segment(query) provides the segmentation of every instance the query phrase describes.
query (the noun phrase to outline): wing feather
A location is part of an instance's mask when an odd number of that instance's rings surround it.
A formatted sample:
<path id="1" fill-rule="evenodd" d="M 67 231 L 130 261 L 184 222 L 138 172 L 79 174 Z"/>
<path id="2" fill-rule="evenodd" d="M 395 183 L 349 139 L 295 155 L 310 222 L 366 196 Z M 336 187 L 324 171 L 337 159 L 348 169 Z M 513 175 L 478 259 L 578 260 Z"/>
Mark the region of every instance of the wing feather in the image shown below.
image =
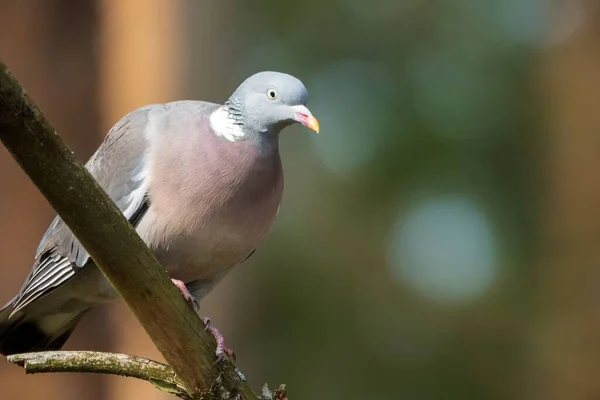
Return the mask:
<path id="1" fill-rule="evenodd" d="M 101 146 L 86 164 L 86 167 L 132 224 L 137 224 L 147 209 L 148 205 L 148 155 L 149 145 L 145 133 L 148 121 L 148 115 L 153 108 L 163 107 L 159 105 L 151 105 L 136 110 L 123 117 L 109 132 Z M 37 249 L 34 265 L 17 298 L 11 303 L 13 307 L 11 316 L 29 304 L 65 282 L 76 274 L 90 259 L 89 255 L 60 218 L 56 216 L 44 235 Z"/>

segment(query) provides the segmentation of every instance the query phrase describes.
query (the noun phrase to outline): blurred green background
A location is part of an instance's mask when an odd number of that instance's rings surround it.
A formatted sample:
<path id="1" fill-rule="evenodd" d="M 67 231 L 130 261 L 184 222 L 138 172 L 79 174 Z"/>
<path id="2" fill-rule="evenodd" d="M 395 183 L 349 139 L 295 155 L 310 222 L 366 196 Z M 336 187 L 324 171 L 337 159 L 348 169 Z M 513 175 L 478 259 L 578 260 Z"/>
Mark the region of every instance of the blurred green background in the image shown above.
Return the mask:
<path id="1" fill-rule="evenodd" d="M 309 107 L 322 124 L 320 136 L 296 126 L 285 131 L 280 140 L 287 185 L 280 214 L 268 240 L 250 261 L 229 275 L 202 305 L 238 356 L 238 365 L 257 389 L 265 382 L 288 384 L 290 399 L 462 399 L 600 399 L 600 145 L 600 3 L 590 0 L 304 0 L 203 1 L 183 0 L 0 0 L 0 55 L 83 162 L 92 154 L 111 125 L 127 112 L 144 104 L 187 98 L 223 102 L 244 78 L 259 70 L 277 70 L 298 76 L 309 89 Z M 0 153 L 0 301 L 11 299 L 31 267 L 35 247 L 54 213 L 4 149 Z M 0 398 L 5 399 L 156 399 L 170 398 L 142 382 L 102 376 L 55 375 L 26 377 L 20 369 L 0 360 Z M 116 351 L 160 358 L 122 303 L 91 312 L 66 347 Z"/>

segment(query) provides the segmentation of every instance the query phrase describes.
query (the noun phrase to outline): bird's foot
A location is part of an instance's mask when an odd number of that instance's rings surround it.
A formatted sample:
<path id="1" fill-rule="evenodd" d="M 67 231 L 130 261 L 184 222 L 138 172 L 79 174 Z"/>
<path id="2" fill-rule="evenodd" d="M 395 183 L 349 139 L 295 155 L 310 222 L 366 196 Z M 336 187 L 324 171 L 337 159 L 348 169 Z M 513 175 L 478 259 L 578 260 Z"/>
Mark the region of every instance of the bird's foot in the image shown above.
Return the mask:
<path id="1" fill-rule="evenodd" d="M 236 357 L 234 352 L 225 345 L 224 337 L 216 327 L 212 326 L 210 319 L 207 317 L 205 317 L 202 319 L 205 325 L 205 329 L 210 332 L 213 337 L 215 338 L 217 345 L 215 353 L 217 357 L 217 363 L 218 363 L 224 360 L 225 356 L 229 356 L 233 360 L 235 361 Z"/>
<path id="2" fill-rule="evenodd" d="M 233 351 L 227 347 L 225 345 L 224 337 L 216 327 L 212 326 L 210 319 L 206 317 L 202 319 L 205 325 L 205 329 L 210 332 L 215 339 L 217 344 L 215 353 L 217 357 L 217 363 L 218 363 L 224 360 L 225 356 L 228 356 L 235 361 L 235 355 Z M 199 303 L 190 293 L 185 284 L 180 280 L 172 279 L 172 281 L 176 287 L 180 290 L 185 299 L 191 304 L 197 313 L 199 309 Z"/>
<path id="3" fill-rule="evenodd" d="M 199 304 L 197 300 L 192 296 L 184 283 L 180 280 L 175 279 L 171 279 L 172 281 L 175 285 L 181 292 L 185 299 L 187 301 L 191 304 L 196 312 L 198 312 L 199 308 Z"/>

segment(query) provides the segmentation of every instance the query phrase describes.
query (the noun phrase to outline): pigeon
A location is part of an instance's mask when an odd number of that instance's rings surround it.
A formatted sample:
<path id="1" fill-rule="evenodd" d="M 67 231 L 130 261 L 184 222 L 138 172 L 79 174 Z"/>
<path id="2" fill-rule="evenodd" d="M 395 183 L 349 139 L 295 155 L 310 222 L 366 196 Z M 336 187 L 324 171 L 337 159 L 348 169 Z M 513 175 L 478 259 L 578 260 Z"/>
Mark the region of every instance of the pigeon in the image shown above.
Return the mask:
<path id="1" fill-rule="evenodd" d="M 189 100 L 144 106 L 129 113 L 114 125 L 99 148 L 86 164 L 88 170 L 100 184 L 158 259 L 187 300 L 198 310 L 198 304 L 228 271 L 247 260 L 266 238 L 279 210 L 283 189 L 283 173 L 279 150 L 279 134 L 286 127 L 298 122 L 318 133 L 319 123 L 306 106 L 307 90 L 300 80 L 288 74 L 267 71 L 257 73 L 246 79 L 223 105 Z M 37 249 L 32 269 L 17 295 L 0 310 L 0 353 L 6 355 L 18 353 L 61 349 L 87 310 L 119 296 L 63 221 L 57 216 L 44 234 Z M 224 345 L 221 334 L 205 319 L 205 324 L 217 340 L 217 357 L 230 352 Z"/>

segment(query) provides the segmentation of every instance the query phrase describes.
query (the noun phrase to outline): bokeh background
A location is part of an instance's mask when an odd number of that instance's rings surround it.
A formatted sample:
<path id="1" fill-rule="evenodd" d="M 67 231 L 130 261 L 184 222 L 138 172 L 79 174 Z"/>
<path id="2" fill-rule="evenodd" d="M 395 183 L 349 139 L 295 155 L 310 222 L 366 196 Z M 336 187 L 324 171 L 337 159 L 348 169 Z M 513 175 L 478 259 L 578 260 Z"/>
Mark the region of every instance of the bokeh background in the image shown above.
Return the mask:
<path id="1" fill-rule="evenodd" d="M 322 123 L 319 137 L 300 127 L 289 128 L 281 137 L 287 190 L 279 218 L 267 242 L 250 261 L 227 277 L 202 305 L 202 313 L 212 318 L 238 356 L 238 364 L 254 385 L 287 383 L 291 399 L 389 400 L 394 399 L 600 399 L 600 75 L 600 3 L 594 0 L 244 0 L 0 0 L 0 55 L 81 160 L 87 160 L 112 125 L 128 111 L 145 104 L 187 98 L 223 102 L 244 78 L 260 70 L 280 70 L 299 76 L 310 90 L 309 107 Z M 0 148 L 0 303 L 11 299 L 29 271 L 37 244 L 54 213 L 4 148 Z M 21 369 L 0 359 L 0 399 L 63 400 L 169 399 L 146 383 L 117 377 L 65 374 L 25 376 Z M 121 301 L 88 314 L 66 348 L 116 351 L 161 359 L 153 345 Z"/>

